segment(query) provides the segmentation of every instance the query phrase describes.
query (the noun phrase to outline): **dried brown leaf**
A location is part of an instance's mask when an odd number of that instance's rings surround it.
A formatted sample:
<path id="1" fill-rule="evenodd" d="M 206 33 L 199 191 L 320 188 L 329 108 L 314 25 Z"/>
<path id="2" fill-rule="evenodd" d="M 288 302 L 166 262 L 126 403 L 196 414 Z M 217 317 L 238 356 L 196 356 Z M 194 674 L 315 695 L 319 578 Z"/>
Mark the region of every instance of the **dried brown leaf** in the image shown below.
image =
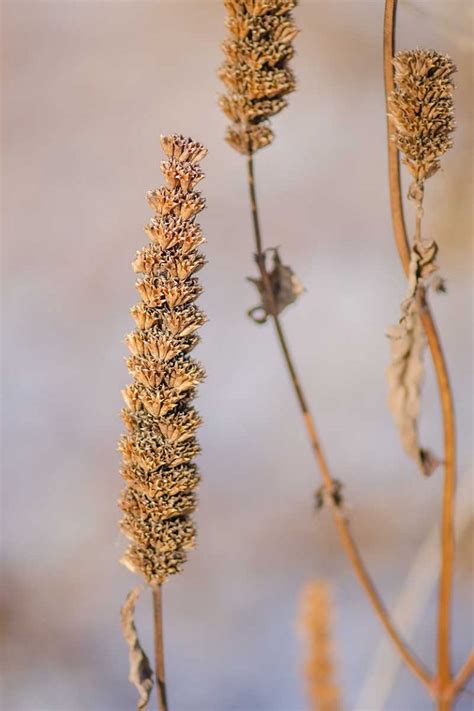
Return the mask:
<path id="1" fill-rule="evenodd" d="M 134 620 L 135 608 L 140 592 L 140 587 L 136 587 L 130 591 L 121 610 L 121 619 L 122 631 L 129 648 L 129 661 L 130 665 L 129 680 L 137 688 L 139 695 L 139 699 L 137 703 L 137 711 L 142 711 L 147 706 L 153 686 L 153 671 L 151 667 L 147 656 L 140 644 Z"/>
<path id="2" fill-rule="evenodd" d="M 427 286 L 430 278 L 438 271 L 438 266 L 436 259 L 438 252 L 437 242 L 425 240 L 423 241 L 415 242 L 412 248 L 409 268 L 408 281 L 408 289 L 407 300 L 415 297 L 419 286 L 423 285 Z"/>
<path id="3" fill-rule="evenodd" d="M 304 287 L 289 265 L 283 265 L 277 249 L 272 249 L 273 253 L 273 261 L 272 270 L 268 272 L 269 279 L 272 293 L 268 294 L 265 288 L 263 278 L 258 278 L 248 277 L 248 280 L 256 286 L 262 301 L 261 304 L 251 309 L 248 313 L 251 318 L 258 323 L 264 323 L 273 311 L 273 306 L 275 307 L 276 315 L 280 314 L 287 306 L 295 302 L 298 297 L 304 292 Z"/>
<path id="4" fill-rule="evenodd" d="M 419 286 L 426 286 L 430 277 L 435 273 L 438 268 L 436 262 L 437 246 L 435 242 L 417 242 L 412 249 L 408 279 L 408 297 L 401 303 L 401 317 L 398 325 L 391 327 L 387 333 L 389 337 L 391 354 L 390 363 L 387 369 L 387 377 L 389 388 L 389 406 L 399 432 L 402 445 L 406 453 L 416 461 L 423 474 L 428 476 L 436 469 L 440 462 L 434 454 L 420 445 L 418 430 L 418 421 L 424 372 L 424 353 L 426 345 L 420 317 L 420 303 L 418 297 Z"/>

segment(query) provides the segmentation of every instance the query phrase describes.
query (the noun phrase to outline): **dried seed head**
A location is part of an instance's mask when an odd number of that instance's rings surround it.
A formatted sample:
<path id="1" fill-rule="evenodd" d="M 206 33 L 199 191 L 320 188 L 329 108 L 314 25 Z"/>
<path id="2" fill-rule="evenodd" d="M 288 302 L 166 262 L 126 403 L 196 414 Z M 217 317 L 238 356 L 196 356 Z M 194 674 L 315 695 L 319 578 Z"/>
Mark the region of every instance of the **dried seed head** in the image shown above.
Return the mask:
<path id="1" fill-rule="evenodd" d="M 220 106 L 232 123 L 227 130 L 226 139 L 233 148 L 242 153 L 249 155 L 272 142 L 273 134 L 267 120 L 286 107 L 288 101 L 284 97 L 295 89 L 297 83 L 287 64 L 294 54 L 292 43 L 298 32 L 292 20 L 291 11 L 296 5 L 296 0 L 225 0 L 228 16 L 226 24 L 231 36 L 222 44 L 225 60 L 218 73 L 229 93 L 220 98 Z"/>
<path id="2" fill-rule="evenodd" d="M 395 88 L 389 98 L 389 111 L 394 129 L 392 139 L 403 156 L 403 161 L 407 166 L 415 181 L 419 183 L 432 176 L 440 167 L 440 158 L 452 145 L 451 135 L 455 128 L 453 101 L 454 84 L 451 76 L 457 69 L 448 55 L 442 55 L 433 50 L 417 50 L 397 52 L 394 59 L 395 77 L 394 75 Z"/>
<path id="3" fill-rule="evenodd" d="M 181 162 L 188 163 L 192 165 L 200 161 L 206 156 L 208 151 L 202 144 L 182 135 L 173 134 L 168 136 L 160 136 L 160 142 L 163 150 L 167 156 Z"/>
<path id="4" fill-rule="evenodd" d="M 304 669 L 307 697 L 311 707 L 320 711 L 339 711 L 341 707 L 341 695 L 335 677 L 334 652 L 332 636 L 332 599 L 330 589 L 324 581 L 315 581 L 307 584 L 303 590 L 301 598 L 300 628 L 306 643 L 306 653 Z"/>
<path id="5" fill-rule="evenodd" d="M 200 227 L 195 222 L 196 215 L 204 206 L 204 199 L 193 189 L 204 176 L 197 162 L 208 153 L 201 144 L 181 136 L 161 136 L 161 145 L 169 159 L 160 164 L 167 186 L 148 193 L 148 201 L 156 213 L 145 229 L 152 243 L 138 252 L 132 266 L 135 272 L 143 274 L 136 285 L 142 301 L 131 310 L 137 328 L 125 338 L 131 354 L 126 363 L 134 382 L 122 390 L 125 406 L 121 415 L 128 431 L 120 439 L 119 448 L 123 457 L 122 475 L 127 485 L 120 498 L 119 505 L 123 512 L 121 529 L 131 541 L 122 561 L 129 569 L 143 575 L 149 584 L 161 584 L 172 574 L 180 571 L 186 559 L 185 550 L 194 546 L 195 529 L 190 517 L 196 506 L 195 490 L 200 476 L 192 460 L 200 451 L 194 434 L 202 421 L 191 403 L 198 384 L 206 377 L 203 368 L 187 354 L 199 341 L 196 331 L 206 322 L 206 315 L 193 303 L 202 290 L 195 275 L 206 261 L 197 250 L 204 240 Z"/>

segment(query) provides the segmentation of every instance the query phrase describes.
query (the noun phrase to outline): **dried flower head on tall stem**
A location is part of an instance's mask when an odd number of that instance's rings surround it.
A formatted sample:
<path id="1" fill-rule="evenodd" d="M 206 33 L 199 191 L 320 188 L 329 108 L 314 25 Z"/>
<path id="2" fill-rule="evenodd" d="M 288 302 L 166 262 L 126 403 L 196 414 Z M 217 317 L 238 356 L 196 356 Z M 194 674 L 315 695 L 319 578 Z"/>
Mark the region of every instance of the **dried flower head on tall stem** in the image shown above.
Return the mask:
<path id="1" fill-rule="evenodd" d="M 310 407 L 297 371 L 280 318 L 282 312 L 301 293 L 302 289 L 291 268 L 282 263 L 277 250 L 273 249 L 273 269 L 268 271 L 266 261 L 269 252 L 264 247 L 258 207 L 254 170 L 254 152 L 272 141 L 273 135 L 268 125 L 268 118 L 286 105 L 285 95 L 294 88 L 294 80 L 286 65 L 293 50 L 277 46 L 291 43 L 297 33 L 289 14 L 296 4 L 293 0 L 223 0 L 229 12 L 228 25 L 233 38 L 224 48 L 227 59 L 219 74 L 231 92 L 220 103 L 233 122 L 228 132 L 227 139 L 231 146 L 247 156 L 247 178 L 254 235 L 255 260 L 260 273 L 260 279 L 253 279 L 261 298 L 261 304 L 248 312 L 257 323 L 265 323 L 268 319 L 273 323 L 278 341 L 309 441 L 322 482 L 322 490 L 318 490 L 317 499 L 328 504 L 343 548 L 371 605 L 406 664 L 425 685 L 429 685 L 429 674 L 413 655 L 398 633 L 365 566 L 351 531 L 341 492 L 342 484 L 334 479 L 322 447 Z M 275 65 L 268 58 L 272 49 L 281 53 Z M 259 114 L 252 113 L 257 107 Z"/>
<path id="2" fill-rule="evenodd" d="M 457 70 L 450 58 L 433 50 L 416 49 L 408 51 L 401 51 L 396 54 L 393 61 L 395 72 L 394 80 L 395 88 L 388 99 L 389 111 L 394 127 L 392 139 L 403 156 L 403 161 L 409 170 L 415 182 L 419 184 L 436 173 L 440 166 L 440 158 L 452 145 L 451 135 L 455 127 L 454 118 L 452 74 Z"/>
<path id="3" fill-rule="evenodd" d="M 195 217 L 204 208 L 204 200 L 194 188 L 204 175 L 197 162 L 207 154 L 202 145 L 180 136 L 165 136 L 160 140 L 168 159 L 160 164 L 167 185 L 148 193 L 147 199 L 156 214 L 145 228 L 151 243 L 138 252 L 133 263 L 133 270 L 144 275 L 135 283 L 142 301 L 131 310 L 137 328 L 125 338 L 131 354 L 126 363 L 134 381 L 123 392 L 126 408 L 121 412 L 128 431 L 119 444 L 124 460 L 122 473 L 127 485 L 119 501 L 124 515 L 120 527 L 132 543 L 121 561 L 134 572 L 142 574 L 150 585 L 161 584 L 171 575 L 180 571 L 186 558 L 186 550 L 194 545 L 195 531 L 190 515 L 196 507 L 195 490 L 199 480 L 197 468 L 193 461 L 199 450 L 195 435 L 201 420 L 192 403 L 198 385 L 204 378 L 203 368 L 188 354 L 200 340 L 196 333 L 206 320 L 205 314 L 193 303 L 202 291 L 196 274 L 206 261 L 198 249 L 205 239 Z"/>
<path id="4" fill-rule="evenodd" d="M 295 89 L 295 79 L 287 64 L 294 54 L 292 43 L 298 32 L 292 20 L 291 11 L 296 5 L 296 0 L 223 0 L 228 13 L 227 26 L 231 36 L 221 45 L 226 59 L 219 72 L 219 76 L 227 87 L 228 93 L 220 98 L 220 105 L 231 123 L 227 130 L 226 138 L 230 145 L 243 154 L 251 154 L 272 142 L 273 133 L 268 120 L 287 106 L 286 95 Z"/>
<path id="5" fill-rule="evenodd" d="M 205 376 L 202 366 L 189 355 L 200 339 L 196 333 L 206 320 L 206 315 L 194 304 L 202 289 L 196 274 L 206 261 L 198 249 L 205 239 L 195 217 L 205 206 L 204 198 L 194 189 L 204 175 L 198 163 L 208 152 L 201 144 L 179 135 L 162 136 L 161 145 L 168 159 L 160 163 L 166 185 L 147 194 L 148 201 L 155 214 L 145 228 L 151 243 L 137 253 L 132 266 L 136 273 L 143 274 L 135 284 L 141 301 L 130 310 L 137 328 L 125 338 L 131 354 L 126 363 L 134 382 L 123 390 L 125 405 L 121 415 L 128 431 L 120 440 L 119 448 L 123 456 L 122 475 L 127 485 L 118 501 L 123 513 L 120 527 L 131 542 L 121 562 L 133 572 L 141 574 L 153 590 L 158 691 L 160 709 L 166 709 L 161 612 L 161 585 L 170 575 L 180 572 L 186 559 L 186 551 L 195 544 L 195 528 L 191 515 L 196 506 L 195 491 L 199 481 L 198 469 L 193 461 L 199 450 L 195 432 L 202 421 L 192 403 L 198 386 Z M 132 596 L 124 609 L 125 630 L 132 651 L 138 647 L 133 625 L 128 618 L 133 614 L 136 597 Z M 150 692 L 139 677 L 134 679 L 143 698 Z M 143 668 L 143 655 L 135 662 L 135 668 Z"/>
<path id="6" fill-rule="evenodd" d="M 389 403 L 405 450 L 418 464 L 424 475 L 430 475 L 440 462 L 432 452 L 420 445 L 418 433 L 421 388 L 424 372 L 423 356 L 425 348 L 425 340 L 420 314 L 424 301 L 426 288 L 432 284 L 439 290 L 444 290 L 443 280 L 431 278 L 437 269 L 436 258 L 438 248 L 435 242 L 422 239 L 421 231 L 423 212 L 424 182 L 439 170 L 441 157 L 452 145 L 451 135 L 455 128 L 452 75 L 456 69 L 451 59 L 432 50 L 417 49 L 397 53 L 394 58 L 394 88 L 388 97 L 389 116 L 392 127 L 391 139 L 403 156 L 403 160 L 413 179 L 407 196 L 416 203 L 416 225 L 410 257 L 408 293 L 402 304 L 399 324 L 388 331 L 391 341 L 391 361 L 387 373 L 389 384 Z"/>
<path id="7" fill-rule="evenodd" d="M 452 708 L 456 697 L 467 683 L 474 670 L 474 651 L 457 673 L 453 675 L 451 655 L 452 609 L 455 546 L 454 527 L 456 476 L 456 431 L 453 395 L 441 339 L 422 283 L 418 289 L 419 316 L 431 353 L 439 394 L 443 428 L 443 466 L 444 470 L 441 517 L 440 556 L 441 562 L 438 601 L 437 640 L 437 669 L 431 679 L 430 688 L 439 711 L 448 711 Z M 395 242 L 405 274 L 410 277 L 413 260 L 413 250 L 408 237 L 402 196 L 399 155 L 395 134 L 397 130 L 397 117 L 393 107 L 393 98 L 399 87 L 398 80 L 394 73 L 394 59 L 397 6 L 398 0 L 385 0 L 384 25 L 384 72 L 387 114 L 390 203 Z M 438 143 L 443 149 L 435 159 L 439 158 L 450 139 L 450 134 L 453 127 L 451 95 L 452 87 L 446 87 L 437 95 L 445 100 L 443 109 L 444 119 L 441 123 L 445 140 Z M 410 197 L 417 200 L 417 222 L 415 240 L 421 243 L 421 230 L 423 185 L 422 189 L 410 190 Z M 447 58 L 432 61 L 439 66 L 446 66 Z M 449 74 L 455 69 L 452 63 Z M 429 77 L 424 79 L 425 88 Z M 428 166 L 426 172 L 432 174 Z"/>

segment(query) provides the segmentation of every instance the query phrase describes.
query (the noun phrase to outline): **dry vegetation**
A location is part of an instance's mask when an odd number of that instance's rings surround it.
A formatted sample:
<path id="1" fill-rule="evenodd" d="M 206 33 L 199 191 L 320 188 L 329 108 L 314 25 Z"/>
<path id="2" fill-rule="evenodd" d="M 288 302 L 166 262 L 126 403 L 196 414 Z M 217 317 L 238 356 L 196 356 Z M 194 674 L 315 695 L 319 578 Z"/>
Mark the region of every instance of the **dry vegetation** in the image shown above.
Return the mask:
<path id="1" fill-rule="evenodd" d="M 390 406 L 404 449 L 425 476 L 444 471 L 440 583 L 438 604 L 437 667 L 433 672 L 414 655 L 393 622 L 366 567 L 350 528 L 341 482 L 332 475 L 281 321 L 281 312 L 302 293 L 302 285 L 274 247 L 265 248 L 257 200 L 254 155 L 275 140 L 270 120 L 288 105 L 287 96 L 297 85 L 289 64 L 298 32 L 292 16 L 296 0 L 226 0 L 228 37 L 222 45 L 225 59 L 218 75 L 227 89 L 219 104 L 230 121 L 225 139 L 246 161 L 257 276 L 250 278 L 257 288 L 260 304 L 248 312 L 257 323 L 272 322 L 314 457 L 318 479 L 317 506 L 330 510 L 342 548 L 375 614 L 403 660 L 441 711 L 449 710 L 474 669 L 473 655 L 455 674 L 451 662 L 451 617 L 454 549 L 455 435 L 452 397 L 441 343 L 428 303 L 428 291 L 445 292 L 444 283 L 438 272 L 438 246 L 422 234 L 424 183 L 438 172 L 443 154 L 451 147 L 454 128 L 453 81 L 454 65 L 450 58 L 431 50 L 418 49 L 393 53 L 397 0 L 386 0 L 383 61 L 387 104 L 390 195 L 395 239 L 408 282 L 398 324 L 389 329 L 391 360 L 387 370 Z M 159 707 L 168 709 L 164 680 L 161 585 L 172 574 L 180 571 L 196 536 L 191 516 L 199 477 L 193 458 L 200 451 L 194 434 L 201 421 L 192 404 L 195 389 L 204 376 L 203 367 L 188 354 L 198 341 L 197 330 L 207 319 L 194 303 L 201 289 L 195 273 L 204 265 L 204 257 L 197 251 L 204 238 L 194 219 L 205 203 L 194 189 L 203 176 L 198 164 L 207 151 L 199 144 L 179 136 L 162 137 L 162 146 L 169 159 L 161 164 L 167 186 L 147 195 L 156 215 L 145 229 L 152 243 L 137 254 L 133 267 L 144 276 L 136 284 L 142 302 L 131 310 L 138 328 L 126 338 L 131 355 L 127 362 L 134 383 L 124 390 L 126 406 L 122 415 L 128 431 L 119 444 L 124 460 L 122 473 L 127 485 L 119 502 L 124 514 L 120 527 L 131 542 L 122 561 L 134 572 L 141 573 L 153 590 Z M 304 595 L 302 618 L 308 649 L 305 671 L 310 709 L 330 711 L 340 708 L 342 695 L 335 680 L 331 634 L 330 598 L 326 584 L 309 584 Z M 437 376 L 444 430 L 444 442 L 434 443 L 432 450 L 421 445 L 418 435 L 426 345 L 430 351 Z M 148 703 L 153 676 L 147 659 L 138 642 L 132 616 L 138 592 L 132 591 L 123 610 L 123 624 L 131 655 L 131 679 L 140 691 L 139 709 Z M 412 179 L 407 198 L 414 206 L 413 239 L 407 236 L 400 184 L 400 156 Z M 423 486 L 424 481 L 413 479 L 413 486 Z"/>

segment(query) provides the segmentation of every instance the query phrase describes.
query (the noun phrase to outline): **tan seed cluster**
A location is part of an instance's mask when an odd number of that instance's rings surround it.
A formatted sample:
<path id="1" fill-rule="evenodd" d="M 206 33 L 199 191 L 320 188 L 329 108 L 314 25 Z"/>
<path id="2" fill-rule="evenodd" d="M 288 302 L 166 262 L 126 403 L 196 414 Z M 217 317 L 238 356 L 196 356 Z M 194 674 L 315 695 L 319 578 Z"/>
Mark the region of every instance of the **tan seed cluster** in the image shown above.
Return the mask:
<path id="1" fill-rule="evenodd" d="M 394 75 L 395 88 L 389 98 L 389 112 L 395 129 L 392 137 L 416 183 L 421 183 L 427 178 L 431 177 L 440 167 L 440 158 L 452 145 L 451 135 L 455 128 L 453 101 L 454 84 L 451 76 L 457 69 L 448 55 L 442 55 L 433 50 L 415 50 L 398 52 L 394 59 L 395 77 Z"/>
<path id="2" fill-rule="evenodd" d="M 122 391 L 126 407 L 121 414 L 128 432 L 120 439 L 119 448 L 123 457 L 122 475 L 127 485 L 119 501 L 123 514 L 121 529 L 131 542 L 121 562 L 134 572 L 141 573 L 149 584 L 162 584 L 170 574 L 179 572 L 186 559 L 186 550 L 194 546 L 196 529 L 190 517 L 196 506 L 195 490 L 199 481 L 198 469 L 192 460 L 200 452 L 195 433 L 202 420 L 191 404 L 198 385 L 205 377 L 204 368 L 188 354 L 199 341 L 196 331 L 206 322 L 206 315 L 193 303 L 202 291 L 196 274 L 206 261 L 198 249 L 204 240 L 201 229 L 194 219 L 206 202 L 194 189 L 203 176 L 198 163 L 208 152 L 202 145 L 182 136 L 174 135 L 161 137 L 161 145 L 168 159 L 160 165 L 167 186 L 148 193 L 147 199 L 156 214 L 144 229 L 152 242 L 138 252 L 132 266 L 141 276 L 136 285 L 141 301 L 130 310 L 137 328 L 125 338 L 131 354 L 126 363 L 134 381 Z"/>
<path id="3" fill-rule="evenodd" d="M 335 667 L 333 659 L 332 620 L 332 600 L 330 590 L 325 582 L 314 581 L 307 584 L 303 590 L 301 602 L 301 615 L 300 622 L 301 630 L 306 640 L 307 651 L 304 670 L 305 674 L 306 690 L 310 708 L 319 711 L 338 711 L 342 707 L 339 688 L 335 678 Z"/>
<path id="4" fill-rule="evenodd" d="M 272 142 L 273 136 L 268 119 L 287 106 L 285 96 L 295 90 L 295 77 L 287 65 L 294 53 L 292 43 L 298 32 L 292 20 L 291 11 L 296 5 L 296 0 L 224 0 L 228 15 L 226 24 L 231 36 L 221 45 L 226 58 L 219 72 L 219 76 L 226 86 L 228 93 L 220 98 L 220 106 L 232 123 L 227 130 L 226 139 L 232 147 L 241 153 L 249 155 Z"/>

